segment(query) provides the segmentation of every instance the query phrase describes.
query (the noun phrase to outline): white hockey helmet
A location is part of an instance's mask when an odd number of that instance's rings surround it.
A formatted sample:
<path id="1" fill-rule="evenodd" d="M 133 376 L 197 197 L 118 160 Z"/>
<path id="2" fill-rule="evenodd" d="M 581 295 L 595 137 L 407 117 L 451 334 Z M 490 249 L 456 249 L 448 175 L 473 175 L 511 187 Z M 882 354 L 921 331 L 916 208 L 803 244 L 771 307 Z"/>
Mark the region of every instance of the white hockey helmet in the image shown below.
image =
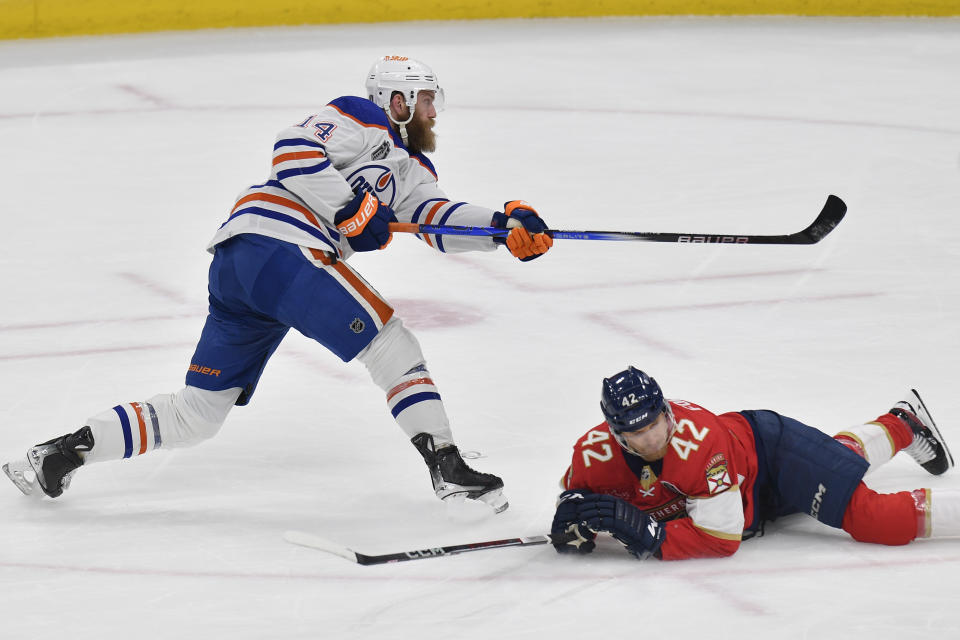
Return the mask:
<path id="1" fill-rule="evenodd" d="M 427 90 L 434 92 L 434 106 L 437 111 L 442 110 L 444 103 L 444 91 L 439 85 L 436 76 L 430 67 L 420 61 L 402 56 L 384 56 L 371 67 L 367 75 L 366 86 L 368 98 L 383 109 L 388 110 L 392 94 L 396 91 L 401 92 L 412 114 L 417 101 L 418 91 Z"/>

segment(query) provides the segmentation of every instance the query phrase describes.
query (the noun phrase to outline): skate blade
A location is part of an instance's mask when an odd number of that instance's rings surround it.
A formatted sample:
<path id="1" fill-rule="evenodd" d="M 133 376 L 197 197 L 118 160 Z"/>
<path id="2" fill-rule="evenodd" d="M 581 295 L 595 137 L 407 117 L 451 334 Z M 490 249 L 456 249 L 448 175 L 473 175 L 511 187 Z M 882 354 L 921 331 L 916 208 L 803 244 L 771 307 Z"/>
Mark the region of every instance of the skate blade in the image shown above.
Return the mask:
<path id="1" fill-rule="evenodd" d="M 916 408 L 921 415 L 919 416 L 924 423 L 926 423 L 942 446 L 946 455 L 948 464 L 947 470 L 955 466 L 952 454 L 923 400 L 916 389 L 910 389 L 911 393 L 916 401 Z"/>
<path id="2" fill-rule="evenodd" d="M 37 475 L 27 460 L 11 462 L 2 465 L 2 469 L 10 479 L 24 495 L 34 497 L 39 497 L 38 489 Z"/>
<path id="3" fill-rule="evenodd" d="M 502 493 L 502 489 L 496 489 L 475 498 L 468 497 L 468 492 L 464 491 L 458 492 L 453 492 L 441 498 L 444 503 L 448 506 L 448 512 L 461 512 L 469 508 L 469 505 L 483 506 L 485 512 L 489 508 L 493 510 L 496 515 L 508 509 L 509 504 L 506 498 Z"/>
<path id="4" fill-rule="evenodd" d="M 504 511 L 509 507 L 509 503 L 507 499 L 503 494 L 501 489 L 496 489 L 496 490 L 488 492 L 480 496 L 478 500 L 487 504 L 493 509 L 496 514 L 502 513 Z"/>

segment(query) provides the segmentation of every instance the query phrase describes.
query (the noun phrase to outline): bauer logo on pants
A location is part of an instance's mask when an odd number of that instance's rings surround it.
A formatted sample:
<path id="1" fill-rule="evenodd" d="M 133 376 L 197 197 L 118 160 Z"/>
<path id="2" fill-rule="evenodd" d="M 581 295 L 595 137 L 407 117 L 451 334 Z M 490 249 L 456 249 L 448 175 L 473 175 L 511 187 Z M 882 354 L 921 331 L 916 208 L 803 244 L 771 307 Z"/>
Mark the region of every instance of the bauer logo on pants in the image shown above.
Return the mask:
<path id="1" fill-rule="evenodd" d="M 210 367 L 196 364 L 191 364 L 188 371 L 198 373 L 202 375 L 208 375 L 218 377 L 223 373 L 218 369 L 214 369 Z"/>

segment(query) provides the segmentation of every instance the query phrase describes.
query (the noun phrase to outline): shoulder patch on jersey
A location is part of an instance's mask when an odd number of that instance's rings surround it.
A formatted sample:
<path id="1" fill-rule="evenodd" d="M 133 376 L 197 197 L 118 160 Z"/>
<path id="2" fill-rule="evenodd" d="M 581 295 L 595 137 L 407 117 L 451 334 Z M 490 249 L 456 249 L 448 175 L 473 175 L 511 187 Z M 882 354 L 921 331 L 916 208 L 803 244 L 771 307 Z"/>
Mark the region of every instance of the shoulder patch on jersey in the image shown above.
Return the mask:
<path id="1" fill-rule="evenodd" d="M 720 493 L 730 488 L 732 484 L 726 459 L 722 453 L 718 453 L 712 457 L 706 466 L 705 475 L 709 494 L 715 494 Z"/>
<path id="2" fill-rule="evenodd" d="M 371 155 L 371 160 L 376 161 L 382 160 L 388 156 L 392 147 L 388 141 L 384 141 L 381 145 L 374 150 Z"/>

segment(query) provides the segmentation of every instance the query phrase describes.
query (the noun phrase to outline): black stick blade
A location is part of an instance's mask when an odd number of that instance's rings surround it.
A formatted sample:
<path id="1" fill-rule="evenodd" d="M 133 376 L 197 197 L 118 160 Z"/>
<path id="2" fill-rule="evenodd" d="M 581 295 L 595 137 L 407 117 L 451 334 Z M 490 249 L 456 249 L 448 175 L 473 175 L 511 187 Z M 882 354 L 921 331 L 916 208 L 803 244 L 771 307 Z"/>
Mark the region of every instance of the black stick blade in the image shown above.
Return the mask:
<path id="1" fill-rule="evenodd" d="M 815 244 L 831 233 L 843 219 L 847 211 L 847 205 L 837 196 L 830 194 L 821 212 L 811 225 L 798 234 L 806 240 L 805 244 Z"/>

